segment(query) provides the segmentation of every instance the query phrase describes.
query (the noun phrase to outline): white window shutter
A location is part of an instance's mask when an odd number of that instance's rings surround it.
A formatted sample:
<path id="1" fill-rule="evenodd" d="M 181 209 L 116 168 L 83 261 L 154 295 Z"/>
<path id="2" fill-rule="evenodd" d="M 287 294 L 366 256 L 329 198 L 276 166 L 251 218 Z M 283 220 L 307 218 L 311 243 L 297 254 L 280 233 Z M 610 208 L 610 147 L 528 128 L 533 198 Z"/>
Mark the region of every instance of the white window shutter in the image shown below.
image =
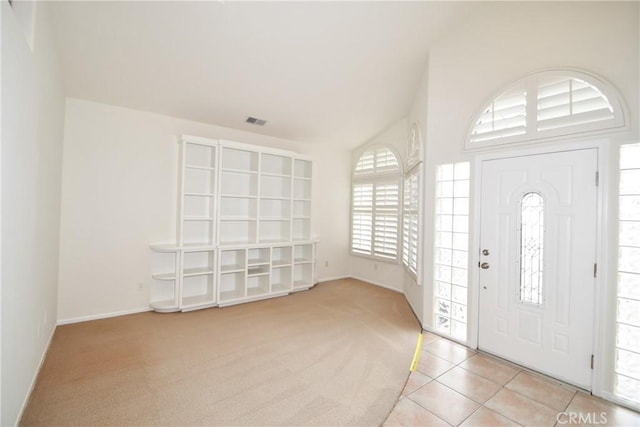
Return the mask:
<path id="1" fill-rule="evenodd" d="M 385 147 L 380 147 L 376 149 L 364 151 L 356 163 L 353 174 L 351 250 L 353 253 L 394 260 L 398 258 L 400 195 L 400 165 L 397 157 L 392 151 Z"/>

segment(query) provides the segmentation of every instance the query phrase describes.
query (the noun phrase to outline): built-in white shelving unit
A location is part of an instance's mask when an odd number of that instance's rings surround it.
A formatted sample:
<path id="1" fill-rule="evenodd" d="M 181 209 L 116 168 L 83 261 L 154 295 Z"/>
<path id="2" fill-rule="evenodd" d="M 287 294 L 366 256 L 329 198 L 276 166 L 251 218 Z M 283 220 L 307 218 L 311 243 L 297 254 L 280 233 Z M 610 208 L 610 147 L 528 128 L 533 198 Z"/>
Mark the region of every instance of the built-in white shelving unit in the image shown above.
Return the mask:
<path id="1" fill-rule="evenodd" d="M 311 287 L 315 282 L 315 243 L 311 238 L 311 204 L 312 164 L 310 160 L 291 152 L 246 144 L 188 136 L 183 136 L 180 143 L 180 165 L 176 243 L 150 245 L 154 253 L 153 280 L 151 306 L 154 310 L 163 312 L 198 309 L 220 305 L 227 305 L 284 295 Z"/>

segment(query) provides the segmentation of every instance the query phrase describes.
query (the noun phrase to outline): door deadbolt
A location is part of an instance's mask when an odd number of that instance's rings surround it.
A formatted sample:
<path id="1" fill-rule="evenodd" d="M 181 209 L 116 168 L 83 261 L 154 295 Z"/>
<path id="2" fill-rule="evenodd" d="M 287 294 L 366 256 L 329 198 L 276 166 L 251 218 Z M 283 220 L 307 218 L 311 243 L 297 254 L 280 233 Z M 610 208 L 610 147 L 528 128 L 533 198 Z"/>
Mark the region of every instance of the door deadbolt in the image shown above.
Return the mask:
<path id="1" fill-rule="evenodd" d="M 483 269 L 488 269 L 490 267 L 489 263 L 485 262 L 484 262 L 479 266 Z"/>
<path id="2" fill-rule="evenodd" d="M 482 251 L 482 255 L 487 256 L 490 254 L 488 249 L 483 249 Z"/>

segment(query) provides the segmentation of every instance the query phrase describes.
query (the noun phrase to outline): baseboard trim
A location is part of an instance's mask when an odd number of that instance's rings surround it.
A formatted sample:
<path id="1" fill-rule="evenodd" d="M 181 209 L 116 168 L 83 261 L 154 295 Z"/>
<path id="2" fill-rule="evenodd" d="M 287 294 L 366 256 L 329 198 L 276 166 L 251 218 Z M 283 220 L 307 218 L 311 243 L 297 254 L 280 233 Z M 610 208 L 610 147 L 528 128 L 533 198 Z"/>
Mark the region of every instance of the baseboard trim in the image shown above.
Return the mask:
<path id="1" fill-rule="evenodd" d="M 62 319 L 57 321 L 57 325 L 63 325 L 102 319 L 114 317 L 145 312 L 152 311 L 151 307 L 144 307 L 140 308 L 121 311 L 101 314 L 85 316 L 66 319 Z"/>
<path id="2" fill-rule="evenodd" d="M 405 295 L 405 299 L 409 305 L 409 306 L 412 311 L 422 330 L 426 330 L 425 329 L 424 325 L 420 317 L 417 313 L 413 305 L 404 292 L 403 293 L 404 297 Z"/>
<path id="3" fill-rule="evenodd" d="M 343 276 L 337 276 L 331 277 L 321 278 L 317 280 L 317 283 L 321 283 L 338 280 L 346 279 L 351 278 L 351 276 L 345 275 Z"/>
<path id="4" fill-rule="evenodd" d="M 403 290 L 391 287 L 387 285 L 380 282 L 375 281 L 368 279 L 367 279 L 351 275 L 353 276 L 349 276 L 349 278 L 357 279 L 358 280 L 375 285 L 379 287 L 385 288 L 396 292 L 404 294 Z"/>
<path id="5" fill-rule="evenodd" d="M 22 403 L 16 422 L 16 425 L 19 425 L 34 388 L 41 369 L 45 360 L 51 344 L 54 335 L 57 327 L 55 324 L 52 329 L 43 352 L 39 361 L 37 368 L 34 373 L 32 380 Z"/>

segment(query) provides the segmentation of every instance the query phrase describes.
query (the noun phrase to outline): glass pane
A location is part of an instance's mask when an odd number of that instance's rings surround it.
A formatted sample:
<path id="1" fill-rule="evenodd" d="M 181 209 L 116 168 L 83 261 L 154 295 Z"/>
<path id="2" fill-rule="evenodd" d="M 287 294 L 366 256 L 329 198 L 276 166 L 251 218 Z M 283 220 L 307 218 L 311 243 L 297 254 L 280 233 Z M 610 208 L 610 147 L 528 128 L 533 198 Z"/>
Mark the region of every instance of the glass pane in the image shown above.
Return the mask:
<path id="1" fill-rule="evenodd" d="M 453 220 L 452 216 L 446 215 L 439 215 L 436 221 L 436 230 L 441 231 L 452 231 L 453 227 Z"/>
<path id="2" fill-rule="evenodd" d="M 619 201 L 619 218 L 622 220 L 640 220 L 640 196 L 620 196 Z"/>
<path id="3" fill-rule="evenodd" d="M 450 284 L 446 282 L 438 281 L 437 284 L 437 296 L 444 299 L 450 299 L 451 297 L 451 286 Z"/>
<path id="4" fill-rule="evenodd" d="M 452 276 L 451 267 L 442 265 L 436 265 L 436 267 L 435 276 L 436 280 L 440 280 L 450 282 Z"/>
<path id="5" fill-rule="evenodd" d="M 451 328 L 451 335 L 456 338 L 460 340 L 466 340 L 467 336 L 466 331 L 466 323 L 461 322 L 453 320 L 452 319 Z"/>
<path id="6" fill-rule="evenodd" d="M 465 305 L 458 304 L 453 302 L 452 307 L 452 318 L 462 322 L 466 322 L 467 318 L 467 309 Z"/>
<path id="7" fill-rule="evenodd" d="M 640 273 L 640 248 L 626 247 L 619 247 L 619 256 L 618 267 L 620 271 L 638 273 Z"/>
<path id="8" fill-rule="evenodd" d="M 468 223 L 469 221 L 468 216 L 464 215 L 454 215 L 453 220 L 453 231 L 458 232 L 467 233 L 468 231 Z"/>
<path id="9" fill-rule="evenodd" d="M 631 169 L 627 170 L 620 170 L 620 195 L 636 195 L 640 194 L 640 169 Z"/>
<path id="10" fill-rule="evenodd" d="M 618 272 L 618 296 L 623 297 L 640 300 L 640 274 Z"/>
<path id="11" fill-rule="evenodd" d="M 437 312 L 441 315 L 446 316 L 450 316 L 451 314 L 451 304 L 448 300 L 438 299 L 436 300 L 437 304 Z"/>
<path id="12" fill-rule="evenodd" d="M 454 186 L 453 195 L 456 197 L 468 197 L 469 195 L 469 182 L 468 180 L 464 180 L 462 181 L 454 181 Z"/>
<path id="13" fill-rule="evenodd" d="M 627 145 L 622 145 L 620 148 L 620 169 L 632 169 L 638 167 L 638 159 L 640 159 L 640 144 L 629 144 Z"/>
<path id="14" fill-rule="evenodd" d="M 619 348 L 616 352 L 616 372 L 630 377 L 635 378 L 640 370 L 640 354 L 633 352 L 627 351 Z"/>
<path id="15" fill-rule="evenodd" d="M 456 163 L 454 166 L 454 178 L 457 180 L 468 180 L 470 177 L 470 163 L 468 162 L 464 162 L 462 163 Z"/>
<path id="16" fill-rule="evenodd" d="M 619 322 L 635 326 L 640 326 L 640 301 L 623 298 L 618 298 L 618 314 L 617 318 L 618 322 Z"/>
<path id="17" fill-rule="evenodd" d="M 449 181 L 453 180 L 453 164 L 444 164 L 446 165 L 442 165 L 438 166 L 437 175 L 437 180 L 440 181 Z"/>
<path id="18" fill-rule="evenodd" d="M 449 249 L 438 248 L 437 250 L 436 248 L 436 263 L 444 265 L 451 265 L 452 259 L 452 251 Z"/>
<path id="19" fill-rule="evenodd" d="M 467 270 L 465 269 L 457 268 L 453 268 L 451 269 L 452 277 L 451 275 L 451 280 L 453 284 L 466 287 L 467 285 Z"/>
<path id="20" fill-rule="evenodd" d="M 436 200 L 436 213 L 439 214 L 452 214 L 454 209 L 453 207 L 454 199 L 452 198 L 441 198 Z"/>
<path id="21" fill-rule="evenodd" d="M 637 401 L 640 394 L 640 380 L 635 379 L 625 376 L 617 375 L 616 382 L 616 394 L 623 397 L 633 401 Z"/>
<path id="22" fill-rule="evenodd" d="M 453 197 L 453 182 L 449 181 L 444 181 L 446 182 L 439 182 L 437 185 L 436 193 L 436 197 Z"/>
<path id="23" fill-rule="evenodd" d="M 466 233 L 453 233 L 453 241 L 452 245 L 453 249 L 463 250 L 468 251 L 468 234 Z"/>
<path id="24" fill-rule="evenodd" d="M 453 203 L 453 213 L 460 215 L 468 215 L 469 211 L 469 199 L 465 197 L 463 198 L 455 198 Z"/>
<path id="25" fill-rule="evenodd" d="M 451 232 L 436 232 L 435 245 L 437 247 L 442 247 L 447 248 L 452 247 L 452 243 L 453 235 Z"/>
<path id="26" fill-rule="evenodd" d="M 626 246 L 631 246 L 640 247 L 640 221 L 620 221 L 619 226 L 619 245 Z"/>
<path id="27" fill-rule="evenodd" d="M 454 250 L 452 254 L 452 266 L 462 268 L 466 268 L 467 266 L 468 258 L 467 253 L 466 251 L 462 251 Z"/>
<path id="28" fill-rule="evenodd" d="M 448 317 L 440 316 L 436 316 L 436 330 L 440 332 L 448 334 L 450 326 L 450 322 Z"/>
<path id="29" fill-rule="evenodd" d="M 640 327 L 622 324 L 618 324 L 617 339 L 617 347 L 636 352 L 640 352 Z"/>
<path id="30" fill-rule="evenodd" d="M 452 286 L 452 300 L 461 304 L 467 305 L 467 289 L 466 287 L 458 286 L 454 286 L 456 285 Z"/>
<path id="31" fill-rule="evenodd" d="M 543 297 L 543 257 L 544 223 L 544 203 L 542 197 L 536 193 L 528 193 L 523 196 L 521 204 L 521 226 L 520 259 L 520 301 L 526 303 L 541 305 Z"/>

